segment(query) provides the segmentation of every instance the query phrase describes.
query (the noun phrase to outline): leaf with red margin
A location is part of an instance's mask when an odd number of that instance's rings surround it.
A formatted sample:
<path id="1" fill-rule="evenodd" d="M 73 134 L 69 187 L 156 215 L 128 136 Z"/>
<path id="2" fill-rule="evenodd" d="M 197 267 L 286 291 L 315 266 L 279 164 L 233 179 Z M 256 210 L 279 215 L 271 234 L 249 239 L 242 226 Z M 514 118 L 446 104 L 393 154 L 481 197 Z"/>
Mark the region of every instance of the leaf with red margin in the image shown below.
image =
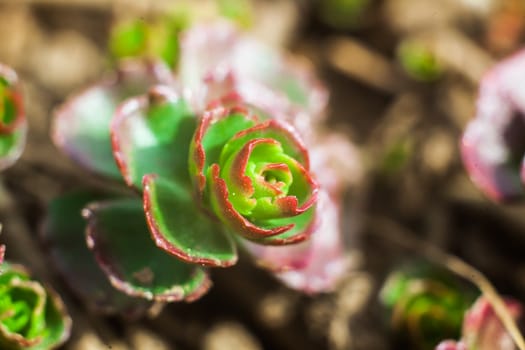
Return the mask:
<path id="1" fill-rule="evenodd" d="M 229 158 L 232 153 L 239 149 L 250 140 L 258 138 L 262 138 L 273 139 L 279 142 L 283 149 L 284 153 L 296 160 L 308 170 L 309 168 L 309 159 L 306 147 L 294 129 L 290 124 L 276 120 L 267 120 L 248 129 L 243 130 L 236 134 L 225 146 L 221 154 L 219 164 L 224 164 L 225 160 Z"/>
<path id="2" fill-rule="evenodd" d="M 49 251 L 54 264 L 69 286 L 91 309 L 104 314 L 123 314 L 131 318 L 138 317 L 148 309 L 150 303 L 138 298 L 132 298 L 112 287 L 105 275 L 98 265 L 92 253 L 88 248 L 85 241 L 85 235 L 86 223 L 81 214 L 82 209 L 89 203 L 98 200 L 108 199 L 109 195 L 102 195 L 87 191 L 79 191 L 56 198 L 48 205 L 48 213 L 41 232 L 41 236 Z"/>
<path id="3" fill-rule="evenodd" d="M 291 229 L 295 225 L 291 222 L 278 227 L 264 228 L 253 223 L 239 213 L 228 199 L 228 189 L 225 181 L 219 177 L 220 169 L 218 164 L 213 164 L 209 170 L 209 176 L 210 180 L 209 187 L 210 201 L 214 212 L 225 225 L 233 232 L 251 240 L 259 240 L 263 238 L 281 234 Z"/>
<path id="4" fill-rule="evenodd" d="M 141 201 L 137 199 L 124 199 L 118 200 L 93 203 L 82 212 L 84 216 L 88 221 L 88 226 L 86 231 L 88 246 L 94 253 L 98 262 L 114 287 L 129 295 L 157 301 L 170 302 L 183 300 L 190 301 L 197 299 L 205 293 L 211 285 L 207 272 L 199 266 L 188 264 L 159 249 L 151 239 L 148 230 Z"/>
<path id="5" fill-rule="evenodd" d="M 218 162 L 222 149 L 229 139 L 242 130 L 252 127 L 256 121 L 256 117 L 249 114 L 247 109 L 241 107 L 225 108 L 220 106 L 205 112 L 198 125 L 190 146 L 189 163 L 190 175 L 194 185 L 202 196 L 206 186 L 206 176 L 205 171 L 213 164 Z"/>
<path id="6" fill-rule="evenodd" d="M 192 197 L 186 190 L 167 180 L 152 174 L 144 176 L 144 208 L 151 233 L 157 246 L 187 262 L 217 267 L 226 267 L 234 265 L 237 261 L 237 250 L 232 238 L 228 235 L 215 223 L 198 211 Z"/>
<path id="7" fill-rule="evenodd" d="M 188 161 L 189 146 L 196 126 L 196 118 L 191 112 L 186 102 L 173 90 L 165 86 L 156 86 L 151 88 L 147 96 L 136 97 L 128 100 L 119 107 L 111 124 L 111 134 L 114 156 L 127 184 L 142 189 L 142 179 L 145 174 L 154 173 L 185 186 L 189 186 Z"/>
<path id="8" fill-rule="evenodd" d="M 256 239 L 251 239 L 262 245 L 285 245 L 298 243 L 303 241 L 310 237 L 310 236 L 315 230 L 317 226 L 316 217 L 316 206 L 314 205 L 307 210 L 297 216 L 274 219 L 270 219 L 254 223 L 263 228 L 270 229 L 283 226 L 289 224 L 294 224 L 291 228 L 284 233 L 273 236 Z"/>
<path id="9" fill-rule="evenodd" d="M 173 84 L 173 79 L 168 68 L 158 62 L 136 61 L 125 61 L 119 68 L 116 74 L 90 87 L 69 99 L 54 112 L 54 118 L 52 128 L 52 137 L 55 145 L 75 161 L 89 170 L 109 177 L 121 179 L 120 172 L 115 163 L 111 147 L 110 132 L 110 122 L 117 107 L 122 101 L 129 97 L 145 93 L 152 84 Z"/>
<path id="10" fill-rule="evenodd" d="M 10 166 L 20 157 L 25 145 L 27 130 L 27 124 L 18 77 L 15 71 L 7 66 L 0 64 L 0 106 L 3 106 L 0 110 L 0 170 L 4 170 Z"/>

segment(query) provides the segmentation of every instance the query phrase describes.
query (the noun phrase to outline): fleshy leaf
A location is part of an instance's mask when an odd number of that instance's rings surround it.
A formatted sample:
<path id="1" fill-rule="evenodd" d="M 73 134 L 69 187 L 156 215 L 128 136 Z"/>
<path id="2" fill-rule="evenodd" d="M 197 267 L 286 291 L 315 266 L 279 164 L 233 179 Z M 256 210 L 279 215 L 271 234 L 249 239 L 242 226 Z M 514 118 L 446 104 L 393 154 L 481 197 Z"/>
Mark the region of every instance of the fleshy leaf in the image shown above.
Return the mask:
<path id="1" fill-rule="evenodd" d="M 212 221 L 197 210 L 194 200 L 186 190 L 169 181 L 153 175 L 146 175 L 144 179 L 144 207 L 150 229 L 157 246 L 187 262 L 213 266 L 227 267 L 235 264 L 237 260 L 236 248 L 232 238 L 223 232 L 219 225 Z"/>
<path id="2" fill-rule="evenodd" d="M 167 86 L 157 86 L 150 89 L 148 96 L 144 96 L 130 99 L 119 107 L 111 124 L 111 132 L 114 156 L 127 184 L 142 189 L 142 179 L 145 174 L 154 173 L 185 186 L 190 184 L 188 172 L 188 155 L 191 139 L 196 126 L 196 118 L 191 112 L 186 102 Z"/>
<path id="3" fill-rule="evenodd" d="M 173 79 L 167 67 L 157 62 L 137 61 L 123 62 L 115 75 L 108 78 L 70 98 L 54 112 L 54 116 L 52 136 L 55 144 L 74 160 L 88 169 L 107 176 L 120 179 L 121 175 L 113 157 L 110 136 L 110 123 L 117 106 L 125 99 L 132 96 L 145 93 L 151 85 L 162 83 L 167 84 L 173 84 Z"/>
<path id="4" fill-rule="evenodd" d="M 255 126 L 237 133 L 225 146 L 221 154 L 221 163 L 231 155 L 231 152 L 239 148 L 249 140 L 257 138 L 268 138 L 273 139 L 279 142 L 283 148 L 284 153 L 298 161 L 300 163 L 307 169 L 309 168 L 309 161 L 306 147 L 300 139 L 295 130 L 289 124 L 276 120 L 268 120 Z"/>
<path id="5" fill-rule="evenodd" d="M 69 337 L 71 326 L 71 320 L 61 300 L 53 290 L 46 288 L 36 281 L 31 279 L 27 271 L 20 266 L 5 262 L 2 266 L 2 273 L 0 277 L 0 312 L 2 316 L 0 322 L 0 348 L 7 350 L 19 350 L 23 349 L 38 350 L 44 350 L 53 349 L 59 346 Z"/>
<path id="6" fill-rule="evenodd" d="M 27 122 L 25 116 L 24 107 L 18 79 L 16 72 L 7 66 L 0 64 L 0 171 L 10 166 L 20 157 L 25 145 L 27 130 Z"/>
<path id="7" fill-rule="evenodd" d="M 293 224 L 293 227 L 292 227 L 283 233 L 277 235 L 254 240 L 261 244 L 268 245 L 282 245 L 299 243 L 310 237 L 312 233 L 316 230 L 317 224 L 315 216 L 316 212 L 316 206 L 314 205 L 304 212 L 298 215 L 291 217 L 280 218 L 257 221 L 256 223 L 261 227 L 268 229 L 272 229 L 276 227 L 281 227 L 288 224 Z"/>
<path id="8" fill-rule="evenodd" d="M 92 253 L 88 248 L 85 241 L 85 235 L 86 223 L 81 214 L 82 209 L 89 203 L 97 200 L 108 199 L 108 195 L 101 195 L 85 191 L 72 193 L 55 199 L 51 202 L 48 208 L 48 215 L 42 231 L 43 238 L 50 251 L 53 261 L 69 286 L 89 307 L 97 311 L 108 314 L 114 314 L 118 313 L 128 315 L 132 317 L 138 316 L 149 308 L 149 303 L 137 298 L 132 298 L 112 287 L 105 275 L 98 265 Z"/>
<path id="9" fill-rule="evenodd" d="M 111 201 L 93 203 L 84 210 L 83 215 L 88 219 L 87 238 L 88 246 L 95 254 L 96 259 L 114 287 L 130 295 L 147 299 L 168 302 L 183 300 L 191 301 L 200 297 L 209 289 L 211 283 L 205 270 L 198 266 L 185 263 L 159 249 L 150 237 L 142 204 L 139 199 L 122 199 Z"/>
<path id="10" fill-rule="evenodd" d="M 15 131 L 9 134 L 0 134 L 0 171 L 5 169 L 12 165 L 15 161 L 19 159 L 25 146 L 27 130 L 27 123 L 24 121 L 19 125 Z"/>
<path id="11" fill-rule="evenodd" d="M 229 139 L 240 131 L 251 127 L 255 124 L 255 120 L 253 116 L 250 117 L 246 116 L 247 111 L 245 109 L 239 110 L 235 107 L 231 109 L 230 108 L 218 107 L 207 111 L 199 122 L 190 147 L 189 162 L 190 175 L 195 186 L 202 195 L 206 185 L 206 174 L 203 173 L 210 165 L 219 161 L 220 156 L 222 149 Z"/>

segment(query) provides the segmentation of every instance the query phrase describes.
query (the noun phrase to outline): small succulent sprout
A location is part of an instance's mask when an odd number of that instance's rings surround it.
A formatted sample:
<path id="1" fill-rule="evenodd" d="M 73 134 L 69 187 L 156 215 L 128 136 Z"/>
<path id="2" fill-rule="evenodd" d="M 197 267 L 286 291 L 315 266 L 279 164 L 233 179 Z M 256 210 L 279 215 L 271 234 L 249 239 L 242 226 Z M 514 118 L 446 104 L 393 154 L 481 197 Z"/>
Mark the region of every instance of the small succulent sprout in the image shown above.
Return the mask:
<path id="1" fill-rule="evenodd" d="M 397 52 L 398 59 L 401 65 L 408 75 L 416 80 L 427 82 L 435 81 L 442 76 L 444 68 L 441 63 L 432 50 L 428 47 L 428 43 L 421 40 L 413 39 L 404 39 L 398 47 Z"/>
<path id="2" fill-rule="evenodd" d="M 194 23 L 202 21 L 209 22 L 211 18 L 220 18 L 228 20 L 241 27 L 246 28 L 252 24 L 253 11 L 250 0 L 218 0 L 208 4 L 194 3 L 174 4 L 170 12 L 147 19 L 141 18 L 126 18 L 117 20 L 111 28 L 109 43 L 109 50 L 114 59 L 119 60 L 126 58 L 144 58 L 160 60 L 173 69 L 177 67 L 181 52 L 180 35 Z"/>
<path id="3" fill-rule="evenodd" d="M 461 340 L 457 342 L 449 340 L 441 342 L 436 348 L 436 350 L 516 350 L 517 348 L 512 338 L 497 315 L 488 301 L 485 297 L 479 297 L 476 301 L 466 313 L 463 324 Z M 521 318 L 523 311 L 522 305 L 517 301 L 506 297 L 505 302 L 507 309 L 512 317 L 517 320 Z"/>
<path id="4" fill-rule="evenodd" d="M 52 137 L 54 144 L 80 165 L 95 173 L 114 178 L 120 179 L 120 173 L 115 163 L 111 149 L 109 125 L 117 106 L 128 97 L 145 93 L 150 86 L 156 84 L 173 84 L 173 79 L 168 68 L 159 62 L 147 61 L 123 61 L 115 73 L 101 81 L 70 98 L 54 112 L 54 118 L 52 128 Z"/>
<path id="5" fill-rule="evenodd" d="M 461 142 L 461 152 L 464 164 L 471 179 L 480 189 L 483 193 L 493 200 L 503 202 L 522 199 L 525 193 L 523 183 L 525 171 L 524 161 L 525 151 L 525 96 L 519 82 L 525 80 L 525 49 L 498 64 L 487 73 L 480 84 L 476 114 L 465 130 Z"/>
<path id="6" fill-rule="evenodd" d="M 6 262 L 1 265 L 2 271 L 0 275 L 0 348 L 8 350 L 30 349 L 35 350 L 46 350 L 56 348 L 66 341 L 70 333 L 71 321 L 61 300 L 54 291 L 43 286 L 38 282 L 31 279 L 27 271 L 20 266 Z"/>
<path id="7" fill-rule="evenodd" d="M 400 341 L 414 349 L 433 349 L 444 338 L 456 338 L 460 333 L 464 314 L 473 300 L 470 293 L 465 291 L 446 271 L 442 271 L 429 266 L 418 266 L 412 269 L 394 271 L 388 278 L 381 291 L 381 302 L 391 310 L 391 323 L 396 336 Z"/>
<path id="8" fill-rule="evenodd" d="M 189 18 L 184 12 L 177 12 L 170 15 L 166 15 L 151 22 L 147 22 L 141 18 L 135 18 L 123 20 L 116 23 L 111 30 L 111 35 L 109 41 L 109 49 L 114 58 L 118 60 L 125 58 L 144 58 L 160 60 L 164 62 L 168 67 L 173 68 L 177 65 L 180 53 L 179 36 L 180 32 L 188 26 Z"/>
<path id="9" fill-rule="evenodd" d="M 12 165 L 20 156 L 24 147 L 27 130 L 27 126 L 20 86 L 16 72 L 7 66 L 0 64 L 0 171 Z"/>

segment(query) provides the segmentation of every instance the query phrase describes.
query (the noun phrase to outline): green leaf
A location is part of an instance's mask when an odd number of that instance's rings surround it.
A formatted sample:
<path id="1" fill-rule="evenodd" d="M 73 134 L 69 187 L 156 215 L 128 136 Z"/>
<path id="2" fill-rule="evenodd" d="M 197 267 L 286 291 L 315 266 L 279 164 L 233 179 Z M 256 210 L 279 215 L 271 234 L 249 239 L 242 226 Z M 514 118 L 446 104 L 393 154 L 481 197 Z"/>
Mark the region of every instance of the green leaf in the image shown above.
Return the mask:
<path id="1" fill-rule="evenodd" d="M 134 318 L 144 313 L 151 304 L 140 299 L 132 298 L 117 290 L 112 286 L 94 258 L 93 253 L 87 248 L 85 236 L 86 223 L 81 214 L 82 209 L 89 203 L 97 200 L 108 199 L 109 196 L 86 191 L 81 191 L 62 196 L 53 200 L 49 205 L 47 218 L 42 231 L 43 237 L 50 250 L 50 254 L 57 268 L 71 289 L 92 309 L 107 314 L 122 314 Z"/>
<path id="2" fill-rule="evenodd" d="M 277 245 L 294 244 L 302 241 L 308 238 L 313 232 L 317 225 L 316 218 L 316 206 L 314 205 L 301 214 L 292 217 L 280 218 L 256 221 L 254 223 L 265 229 L 270 229 L 290 224 L 295 225 L 291 228 L 283 233 L 277 235 L 254 240 L 261 244 L 270 245 Z"/>
<path id="3" fill-rule="evenodd" d="M 127 183 L 140 189 L 142 188 L 142 179 L 145 174 L 154 173 L 188 187 L 190 183 L 188 171 L 188 156 L 191 139 L 196 126 L 196 120 L 187 103 L 173 92 L 165 88 L 155 87 L 150 91 L 149 102 L 144 98 L 139 99 L 145 103 L 135 103 L 137 100 L 130 100 L 126 103 L 135 108 L 121 108 L 122 113 L 117 113 L 111 128 L 115 156 Z"/>
<path id="4" fill-rule="evenodd" d="M 109 177 L 120 179 L 121 175 L 113 157 L 110 135 L 110 123 L 117 108 L 124 100 L 130 97 L 145 93 L 152 85 L 162 83 L 169 84 L 173 81 L 169 71 L 163 64 L 141 61 L 137 61 L 123 63 L 119 68 L 117 73 L 113 76 L 88 88 L 76 96 L 69 99 L 55 111 L 52 136 L 54 143 L 76 162 L 90 170 Z"/>
<path id="5" fill-rule="evenodd" d="M 0 134 L 0 171 L 12 165 L 20 156 L 24 148 L 26 139 L 27 130 L 27 126 L 26 122 L 22 122 L 24 123 L 19 124 L 13 132 L 8 134 Z"/>
<path id="6" fill-rule="evenodd" d="M 205 175 L 208 168 L 211 164 L 219 162 L 221 152 L 225 144 L 238 132 L 254 125 L 255 121 L 250 119 L 241 113 L 226 115 L 209 115 L 201 119 L 196 131 L 190 147 L 189 163 L 190 175 L 195 184 L 198 184 L 199 189 L 203 191 L 204 187 L 200 182 L 205 181 Z M 210 113 L 221 113 L 220 109 Z M 226 111 L 221 112 L 226 114 Z"/>
<path id="7" fill-rule="evenodd" d="M 186 263 L 159 249 L 150 237 L 141 201 L 137 199 L 122 199 L 110 201 L 94 203 L 85 210 L 84 214 L 88 221 L 87 238 L 89 247 L 95 254 L 97 260 L 114 287 L 130 295 L 147 299 L 167 302 L 197 299 L 207 291 L 211 284 L 205 270 L 198 266 Z"/>
<path id="8" fill-rule="evenodd" d="M 236 246 L 230 236 L 223 232 L 220 225 L 212 221 L 199 211 L 191 195 L 184 189 L 169 181 L 153 175 L 147 175 L 144 179 L 144 205 L 150 229 L 158 246 L 170 253 L 184 260 L 189 262 L 213 266 L 226 267 L 235 264 L 237 260 Z"/>
<path id="9" fill-rule="evenodd" d="M 282 147 L 285 154 L 293 158 L 304 166 L 308 168 L 309 162 L 306 147 L 297 135 L 291 126 L 285 123 L 272 119 L 259 124 L 249 129 L 242 131 L 230 139 L 224 146 L 221 152 L 219 164 L 224 164 L 226 159 L 230 158 L 233 153 L 237 151 L 250 140 L 258 138 L 264 138 L 273 139 L 279 142 Z"/>

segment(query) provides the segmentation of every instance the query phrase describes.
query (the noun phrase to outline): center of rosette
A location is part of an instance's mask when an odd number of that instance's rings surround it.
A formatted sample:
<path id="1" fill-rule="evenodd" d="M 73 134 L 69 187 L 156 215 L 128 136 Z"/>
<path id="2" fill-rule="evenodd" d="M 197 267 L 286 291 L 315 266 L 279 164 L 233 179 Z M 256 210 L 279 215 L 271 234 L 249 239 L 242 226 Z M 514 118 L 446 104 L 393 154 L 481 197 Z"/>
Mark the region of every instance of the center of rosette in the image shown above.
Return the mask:
<path id="1" fill-rule="evenodd" d="M 230 153 L 227 157 L 221 165 L 221 176 L 226 182 L 228 189 L 228 196 L 235 209 L 243 216 L 253 219 L 270 219 L 294 215 L 298 202 L 303 201 L 307 191 L 305 186 L 295 184 L 294 180 L 297 176 L 299 164 L 284 152 L 281 143 L 273 139 L 267 138 L 256 138 L 249 141 L 236 151 Z M 225 150 L 231 149 L 225 146 Z"/>
<path id="2" fill-rule="evenodd" d="M 26 338 L 30 338 L 35 335 L 35 331 L 39 328 L 33 321 L 33 311 L 38 303 L 38 295 L 26 286 L 19 286 L 5 285 L 0 288 L 0 322 L 9 332 L 21 334 Z"/>

